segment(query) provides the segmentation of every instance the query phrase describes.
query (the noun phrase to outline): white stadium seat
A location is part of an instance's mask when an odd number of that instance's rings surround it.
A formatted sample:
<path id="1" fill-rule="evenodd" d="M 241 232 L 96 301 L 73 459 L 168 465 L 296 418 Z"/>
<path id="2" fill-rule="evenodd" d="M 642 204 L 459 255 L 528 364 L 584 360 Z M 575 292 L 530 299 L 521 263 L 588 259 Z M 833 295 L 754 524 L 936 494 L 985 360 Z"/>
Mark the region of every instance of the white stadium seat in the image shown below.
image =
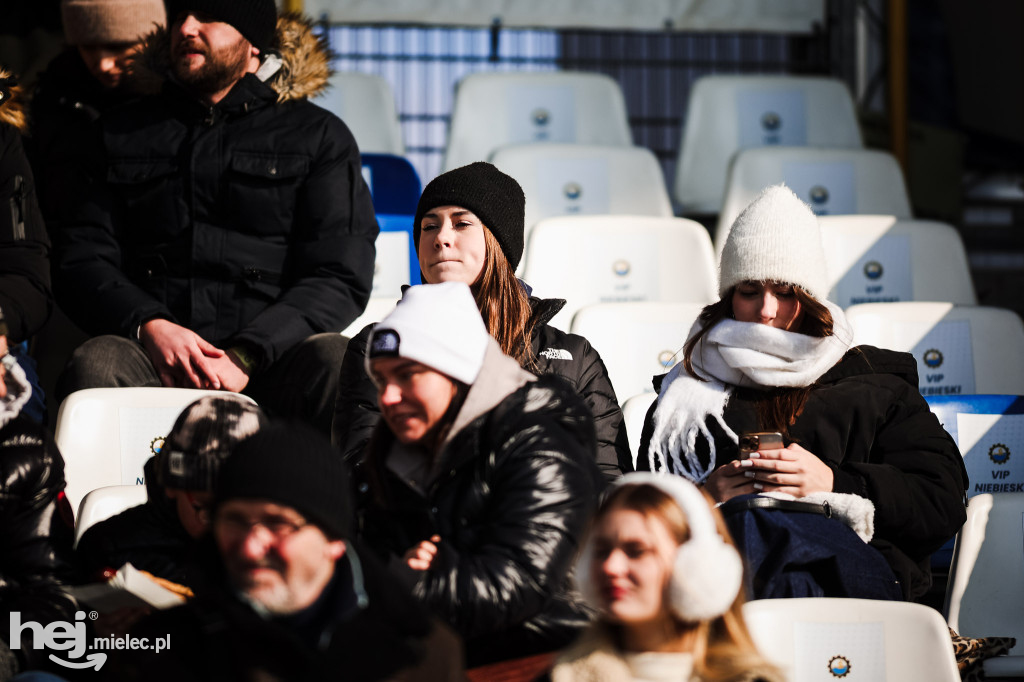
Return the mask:
<path id="1" fill-rule="evenodd" d="M 335 114 L 345 122 L 355 138 L 361 153 L 372 153 L 404 155 L 405 149 L 401 127 L 399 122 L 393 93 L 390 84 L 380 76 L 356 72 L 336 71 L 330 78 L 328 88 L 311 101 Z"/>
<path id="2" fill-rule="evenodd" d="M 627 432 L 627 436 L 632 456 L 634 469 L 636 469 L 643 429 L 648 411 L 657 398 L 657 394 L 651 391 L 638 394 L 626 399 L 622 405 L 623 419 Z"/>
<path id="3" fill-rule="evenodd" d="M 113 485 L 95 489 L 85 494 L 76 517 L 75 530 L 75 545 L 88 528 L 97 523 L 147 501 L 147 490 L 145 485 Z"/>
<path id="4" fill-rule="evenodd" d="M 815 146 L 856 148 L 863 147 L 852 98 L 844 83 L 837 79 L 816 77 L 757 75 L 751 76 L 714 75 L 701 78 L 694 84 L 690 94 L 678 160 L 674 194 L 685 213 L 714 214 L 722 207 L 728 166 L 733 155 L 742 149 L 764 146 Z"/>

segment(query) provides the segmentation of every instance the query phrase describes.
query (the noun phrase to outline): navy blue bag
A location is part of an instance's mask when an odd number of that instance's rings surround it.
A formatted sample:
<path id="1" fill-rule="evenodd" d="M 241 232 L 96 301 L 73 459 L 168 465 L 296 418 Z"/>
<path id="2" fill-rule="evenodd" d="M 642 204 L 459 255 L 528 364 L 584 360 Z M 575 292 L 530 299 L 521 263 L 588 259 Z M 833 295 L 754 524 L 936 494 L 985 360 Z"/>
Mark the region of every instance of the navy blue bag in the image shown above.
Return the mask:
<path id="1" fill-rule="evenodd" d="M 832 517 L 828 505 L 782 500 L 754 495 L 743 495 L 730 500 L 719 507 L 745 564 L 745 586 L 750 599 L 801 597 L 842 597 L 890 600 L 903 600 L 899 583 L 882 554 L 865 542 L 846 523 Z"/>

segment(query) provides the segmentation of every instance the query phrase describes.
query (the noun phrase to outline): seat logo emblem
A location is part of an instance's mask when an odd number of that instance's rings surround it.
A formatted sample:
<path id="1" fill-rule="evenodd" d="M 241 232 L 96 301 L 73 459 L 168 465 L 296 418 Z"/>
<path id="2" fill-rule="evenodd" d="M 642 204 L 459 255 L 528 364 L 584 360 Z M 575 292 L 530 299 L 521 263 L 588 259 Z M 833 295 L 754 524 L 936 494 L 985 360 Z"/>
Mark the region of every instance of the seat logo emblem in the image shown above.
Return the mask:
<path id="1" fill-rule="evenodd" d="M 563 191 L 567 199 L 574 200 L 579 199 L 582 194 L 582 188 L 577 182 L 569 182 L 564 186 Z"/>
<path id="2" fill-rule="evenodd" d="M 1007 445 L 1000 443 L 995 443 L 989 448 L 988 455 L 993 463 L 1000 465 L 1006 464 L 1010 457 L 1010 450 Z"/>
<path id="3" fill-rule="evenodd" d="M 631 269 L 629 262 L 623 259 L 618 259 L 613 264 L 613 271 L 616 276 L 624 277 L 630 273 Z"/>
<path id="4" fill-rule="evenodd" d="M 761 126 L 767 131 L 774 131 L 778 130 L 782 123 L 781 118 L 778 113 L 771 111 L 767 111 L 761 117 Z"/>
<path id="5" fill-rule="evenodd" d="M 149 447 L 153 455 L 158 455 L 163 447 L 166 436 L 157 436 L 151 440 Z"/>
<path id="6" fill-rule="evenodd" d="M 923 356 L 923 362 L 928 368 L 935 369 L 939 367 L 943 364 L 943 354 L 937 349 L 928 349 Z"/>
<path id="7" fill-rule="evenodd" d="M 829 661 L 828 666 L 828 670 L 835 678 L 842 678 L 849 674 L 852 667 L 850 662 L 846 657 L 839 655 L 832 657 Z"/>
<path id="8" fill-rule="evenodd" d="M 884 270 L 882 264 L 876 261 L 869 261 L 863 268 L 864 275 L 869 279 L 876 280 L 882 277 Z"/>
<path id="9" fill-rule="evenodd" d="M 534 123 L 538 126 L 546 126 L 550 121 L 550 112 L 543 108 L 538 108 L 532 112 L 532 116 Z"/>
<path id="10" fill-rule="evenodd" d="M 675 355 L 672 351 L 664 350 L 658 354 L 658 361 L 661 366 L 665 368 L 669 368 L 673 363 Z"/>
<path id="11" fill-rule="evenodd" d="M 817 185 L 812 187 L 809 193 L 809 197 L 813 203 L 818 205 L 823 204 L 829 200 L 829 192 L 827 188 L 821 185 Z"/>

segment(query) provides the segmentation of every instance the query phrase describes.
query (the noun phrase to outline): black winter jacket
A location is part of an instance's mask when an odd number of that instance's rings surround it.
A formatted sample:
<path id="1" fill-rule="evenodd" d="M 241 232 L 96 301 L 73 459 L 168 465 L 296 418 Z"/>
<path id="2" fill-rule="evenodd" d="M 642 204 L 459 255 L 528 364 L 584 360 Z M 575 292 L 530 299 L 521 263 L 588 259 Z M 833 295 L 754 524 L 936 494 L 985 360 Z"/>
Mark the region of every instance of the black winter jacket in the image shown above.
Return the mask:
<path id="1" fill-rule="evenodd" d="M 3 670 L 3 643 L 9 642 L 9 613 L 21 613 L 21 622 L 34 621 L 45 625 L 55 621 L 74 622 L 75 604 L 59 587 L 70 577 L 73 522 L 70 506 L 63 494 L 65 485 L 63 460 L 51 436 L 44 427 L 24 417 L 16 417 L 0 429 L 0 670 Z M 48 653 L 44 650 L 23 648 L 19 650 L 22 668 L 44 665 Z"/>
<path id="2" fill-rule="evenodd" d="M 569 334 L 549 325 L 548 321 L 564 306 L 565 300 L 530 298 L 533 313 L 532 348 L 538 363 L 533 372 L 539 376 L 552 375 L 562 378 L 582 397 L 592 412 L 597 435 L 597 465 L 606 479 L 611 482 L 633 468 L 622 412 L 601 357 L 585 338 L 574 334 Z M 371 323 L 350 340 L 340 373 L 339 389 L 332 426 L 332 441 L 341 448 L 347 461 L 355 461 L 360 458 L 380 417 L 375 386 L 365 372 L 364 358 L 372 327 Z"/>
<path id="3" fill-rule="evenodd" d="M 336 562 L 334 578 L 311 609 L 318 614 L 301 614 L 294 618 L 264 618 L 232 594 L 219 563 L 210 558 L 201 574 L 208 576 L 208 583 L 198 586 L 195 598 L 185 605 L 156 613 L 133 628 L 131 635 L 152 638 L 170 637 L 170 646 L 166 651 L 127 650 L 112 652 L 110 664 L 101 671 L 101 679 L 162 681 L 273 682 L 342 679 L 357 682 L 455 682 L 463 680 L 460 643 L 452 632 L 427 614 L 368 552 L 359 552 L 348 542 L 345 555 Z"/>
<path id="4" fill-rule="evenodd" d="M 875 506 L 875 534 L 871 544 L 885 555 L 908 599 L 925 594 L 931 583 L 928 557 L 956 534 L 966 518 L 965 496 L 968 480 L 961 456 L 955 442 L 943 429 L 918 390 L 917 364 L 912 355 L 861 345 L 847 352 L 844 358 L 818 380 L 796 422 L 789 428 L 790 442 L 796 442 L 823 460 L 834 472 L 834 492 L 857 494 L 871 500 Z M 756 400 L 763 393 L 750 389 L 734 389 L 724 411 L 725 422 L 738 434 L 763 430 L 758 423 Z M 738 449 L 713 418 L 706 423 L 714 436 L 721 463 L 738 458 Z M 637 468 L 649 468 L 647 452 L 653 427 L 651 418 L 657 403 L 649 411 L 643 432 Z M 698 454 L 706 459 L 708 451 L 705 440 L 698 439 Z"/>
<path id="5" fill-rule="evenodd" d="M 16 88 L 13 97 L 0 106 L 0 305 L 11 342 L 21 342 L 38 331 L 49 317 L 53 304 L 53 298 L 50 286 L 49 242 L 44 221 L 38 206 L 33 175 L 24 151 L 21 135 L 24 119 L 19 100 L 20 92 Z M 0 79 L 8 75 L 0 68 Z"/>
<path id="6" fill-rule="evenodd" d="M 384 459 L 395 441 L 382 421 L 356 478 L 362 479 L 361 530 L 363 541 L 395 563 L 417 543 L 439 534 L 438 552 L 428 570 L 415 572 L 400 565 L 415 579 L 414 592 L 432 611 L 450 623 L 465 640 L 469 667 L 557 649 L 569 643 L 590 618 L 571 590 L 569 572 L 597 500 L 602 479 L 593 462 L 594 426 L 587 406 L 562 380 L 546 375 L 519 388 L 453 435 L 439 454 L 432 483 L 422 492 L 397 475 Z M 473 388 L 487 381 L 483 371 Z"/>
<path id="7" fill-rule="evenodd" d="M 74 191 L 74 216 L 54 230 L 58 298 L 73 320 L 90 333 L 130 335 L 147 319 L 161 316 L 187 327 L 221 349 L 241 343 L 256 351 L 258 370 L 268 365 L 301 340 L 320 332 L 340 331 L 362 312 L 370 294 L 377 227 L 355 140 L 341 119 L 305 99 L 326 85 L 327 67 L 314 72 L 306 63 L 309 53 L 321 57 L 323 48 L 304 25 L 279 25 L 280 34 L 299 29 L 306 38 L 283 40 L 285 66 L 266 83 L 247 73 L 216 106 L 208 107 L 170 80 L 164 81 L 161 93 L 103 115 L 91 157 L 98 161 Z M 168 50 L 160 35 L 148 42 L 144 60 L 155 59 L 154 73 L 165 73 Z"/>
<path id="8" fill-rule="evenodd" d="M 91 526 L 79 539 L 74 553 L 76 582 L 86 583 L 100 580 L 103 571 L 108 568 L 117 570 L 129 561 L 136 568 L 181 585 L 192 587 L 192 580 L 188 577 L 187 570 L 196 542 L 187 532 L 180 522 L 174 502 L 165 495 L 163 488 L 155 483 L 154 458 L 146 462 L 145 475 L 148 497 L 147 501 Z"/>

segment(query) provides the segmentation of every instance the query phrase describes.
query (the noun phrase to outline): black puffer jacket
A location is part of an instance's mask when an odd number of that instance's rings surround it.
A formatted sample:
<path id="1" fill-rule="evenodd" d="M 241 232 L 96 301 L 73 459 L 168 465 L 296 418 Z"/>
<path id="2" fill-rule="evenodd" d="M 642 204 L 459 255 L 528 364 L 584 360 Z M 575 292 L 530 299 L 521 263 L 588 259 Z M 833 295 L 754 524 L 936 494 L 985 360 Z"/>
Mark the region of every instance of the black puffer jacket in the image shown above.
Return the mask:
<path id="1" fill-rule="evenodd" d="M 601 481 L 593 460 L 594 437 L 592 417 L 584 403 L 560 378 L 546 376 L 527 383 L 453 435 L 438 456 L 432 481 L 422 493 L 384 462 L 395 443 L 382 422 L 361 471 L 361 529 L 363 540 L 395 563 L 417 543 L 439 534 L 438 553 L 427 571 L 413 572 L 415 594 L 436 614 L 446 619 L 465 640 L 469 667 L 556 649 L 568 643 L 590 619 L 570 589 L 569 570 L 596 503 Z M 488 383 L 487 362 L 473 389 Z M 473 400 L 472 388 L 463 409 Z"/>
<path id="2" fill-rule="evenodd" d="M 927 558 L 957 533 L 966 518 L 965 503 L 967 476 L 957 445 L 943 429 L 918 391 L 917 365 L 912 355 L 862 345 L 848 351 L 844 358 L 818 380 L 796 422 L 789 429 L 791 440 L 822 459 L 834 472 L 834 492 L 858 494 L 875 504 L 875 535 L 871 544 L 881 551 L 891 565 L 908 599 L 924 594 L 932 582 Z M 749 389 L 735 389 L 724 410 L 725 421 L 737 433 L 760 431 L 755 400 L 762 393 Z M 714 437 L 721 464 L 738 456 L 737 448 L 713 418 L 706 422 Z M 637 468 L 649 468 L 647 454 L 653 426 L 651 419 L 656 403 L 647 414 Z M 708 451 L 706 441 L 698 439 L 698 454 L 706 461 Z"/>
<path id="3" fill-rule="evenodd" d="M 11 342 L 20 342 L 38 331 L 49 317 L 53 304 L 53 296 L 50 288 L 49 241 L 37 202 L 33 175 L 24 152 L 21 136 L 25 121 L 20 105 L 20 90 L 15 88 L 12 98 L 0 106 L 0 305 Z M 9 75 L 0 68 L 0 79 Z"/>
<path id="4" fill-rule="evenodd" d="M 555 375 L 565 380 L 584 400 L 592 412 L 597 435 L 596 463 L 606 479 L 611 482 L 633 468 L 622 412 L 601 357 L 585 338 L 574 334 L 569 334 L 549 325 L 548 321 L 564 306 L 565 300 L 532 298 L 533 316 L 532 348 L 537 361 L 535 372 L 538 376 Z M 364 370 L 364 356 L 372 327 L 371 323 L 350 340 L 343 363 L 332 428 L 332 441 L 342 450 L 347 461 L 354 461 L 360 458 L 380 417 L 375 387 Z"/>
<path id="5" fill-rule="evenodd" d="M 118 569 L 129 561 L 136 568 L 181 585 L 193 587 L 186 571 L 196 543 L 183 527 L 177 513 L 175 503 L 166 496 L 164 489 L 155 482 L 154 459 L 150 458 L 145 465 L 145 477 L 148 497 L 147 501 L 91 526 L 80 538 L 75 549 L 75 581 L 83 583 L 96 582 L 106 568 Z"/>
<path id="6" fill-rule="evenodd" d="M 247 73 L 216 106 L 207 107 L 170 80 L 163 82 L 161 93 L 102 116 L 94 151 L 84 156 L 97 162 L 72 191 L 73 217 L 53 229 L 58 299 L 74 321 L 91 333 L 131 334 L 146 319 L 162 316 L 185 326 L 220 348 L 242 343 L 257 351 L 259 369 L 273 362 L 299 341 L 319 332 L 340 331 L 362 311 L 370 294 L 377 227 L 355 140 L 343 121 L 305 99 L 326 85 L 328 72 L 325 50 L 305 25 L 283 19 L 278 28 L 284 66 L 266 83 Z M 157 74 L 166 74 L 167 34 L 160 34 L 148 43 L 143 61 Z"/>
<path id="7" fill-rule="evenodd" d="M 15 417 L 0 429 L 0 672 L 3 668 L 3 643 L 9 642 L 9 613 L 21 613 L 21 622 L 33 621 L 46 624 L 56 621 L 74 622 L 75 604 L 59 587 L 70 577 L 73 524 L 70 506 L 63 494 L 65 485 L 63 460 L 50 434 L 41 426 L 23 417 Z M 47 651 L 23 648 L 19 652 L 22 669 L 45 664 Z"/>

